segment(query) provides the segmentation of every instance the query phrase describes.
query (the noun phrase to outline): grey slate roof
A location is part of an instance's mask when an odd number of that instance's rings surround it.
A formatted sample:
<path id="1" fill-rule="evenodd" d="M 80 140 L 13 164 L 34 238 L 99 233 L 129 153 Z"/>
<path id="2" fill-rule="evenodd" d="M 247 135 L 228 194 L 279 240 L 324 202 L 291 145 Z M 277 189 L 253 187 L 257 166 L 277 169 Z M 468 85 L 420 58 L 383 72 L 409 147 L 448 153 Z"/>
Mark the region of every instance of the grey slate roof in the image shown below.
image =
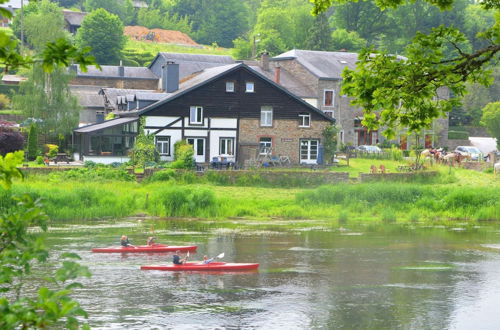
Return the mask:
<path id="1" fill-rule="evenodd" d="M 280 70 L 280 85 L 284 87 L 289 91 L 299 97 L 304 98 L 318 98 L 317 92 L 314 91 L 313 86 L 309 86 L 303 83 L 297 79 L 287 71 L 283 67 Z M 269 72 L 264 70 L 259 66 L 255 66 L 251 65 L 250 68 L 265 76 L 269 79 L 274 81 L 275 77 L 275 68 L 271 68 Z"/>
<path id="2" fill-rule="evenodd" d="M 0 7 L 7 8 L 16 9 L 20 9 L 21 7 L 21 1 L 23 0 L 10 0 L 0 5 Z M 25 5 L 27 5 L 27 1 L 25 1 Z"/>
<path id="3" fill-rule="evenodd" d="M 162 93 L 144 92 L 139 92 L 135 94 L 135 96 L 134 100 L 156 101 L 158 101 L 164 98 L 170 94 L 166 93 Z"/>
<path id="4" fill-rule="evenodd" d="M 64 9 L 63 12 L 64 18 L 70 25 L 77 26 L 81 26 L 82 22 L 84 18 L 87 14 L 86 12 L 78 12 Z"/>
<path id="5" fill-rule="evenodd" d="M 104 65 L 100 67 L 103 70 L 99 70 L 94 66 L 87 66 L 87 72 L 82 72 L 80 68 L 81 67 L 77 66 L 77 77 L 90 77 L 113 78 L 119 78 L 142 79 L 152 79 L 156 80 L 158 79 L 148 68 L 144 67 L 130 67 L 124 66 L 124 77 L 120 76 L 119 70 L 120 66 L 108 66 Z"/>
<path id="6" fill-rule="evenodd" d="M 104 109 L 104 99 L 102 95 L 99 95 L 99 92 L 102 87 L 98 86 L 76 85 L 70 85 L 71 94 L 77 97 L 81 106 L 85 108 L 97 108 Z"/>
<path id="7" fill-rule="evenodd" d="M 196 72 L 198 72 L 208 68 L 236 63 L 231 56 L 213 55 L 192 54 L 174 53 L 159 52 L 155 59 L 150 63 L 149 67 L 157 77 L 161 77 L 161 66 L 168 61 L 171 61 L 179 65 L 179 78 L 182 79 Z"/>
<path id="8" fill-rule="evenodd" d="M 128 123 L 135 121 L 139 118 L 136 117 L 122 117 L 124 118 L 119 118 L 110 120 L 95 124 L 87 125 L 89 126 L 84 126 L 74 130 L 74 132 L 79 133 L 87 133 L 96 131 Z"/>
<path id="9" fill-rule="evenodd" d="M 245 68 L 252 72 L 272 85 L 286 93 L 290 96 L 327 120 L 332 121 L 333 119 L 318 109 L 303 100 L 283 87 L 253 69 L 244 63 L 237 63 L 228 65 L 215 67 L 206 69 L 180 84 L 178 90 L 169 94 L 163 99 L 140 110 L 136 111 L 131 111 L 123 115 L 130 116 L 135 116 L 143 114 L 153 109 L 177 98 L 220 77 L 233 71 L 239 68 Z"/>
<path id="10" fill-rule="evenodd" d="M 342 79 L 341 74 L 346 66 L 353 70 L 356 66 L 358 53 L 340 52 L 315 51 L 294 49 L 272 58 L 272 60 L 278 60 L 295 59 L 314 75 L 319 78 L 328 79 Z"/>

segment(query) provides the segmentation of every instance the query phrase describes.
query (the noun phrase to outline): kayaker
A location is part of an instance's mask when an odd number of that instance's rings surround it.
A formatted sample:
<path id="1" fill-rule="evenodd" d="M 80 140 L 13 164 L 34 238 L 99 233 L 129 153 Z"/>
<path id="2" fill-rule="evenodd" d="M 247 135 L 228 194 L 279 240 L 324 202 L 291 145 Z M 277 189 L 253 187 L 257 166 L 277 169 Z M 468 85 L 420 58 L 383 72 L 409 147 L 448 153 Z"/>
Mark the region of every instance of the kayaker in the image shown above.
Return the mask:
<path id="1" fill-rule="evenodd" d="M 120 242 L 121 246 L 126 247 L 132 246 L 129 241 L 127 236 L 126 235 L 122 235 Z"/>
<path id="2" fill-rule="evenodd" d="M 214 259 L 215 258 L 209 258 L 205 255 L 203 258 L 203 264 L 207 264 L 211 263 Z"/>
<path id="3" fill-rule="evenodd" d="M 180 265 L 185 263 L 186 262 L 186 258 L 181 259 L 179 255 L 180 253 L 179 249 L 178 252 L 177 250 L 173 256 L 173 264 Z"/>
<path id="4" fill-rule="evenodd" d="M 147 245 L 149 246 L 153 246 L 155 244 L 154 240 L 155 242 L 155 237 L 149 237 L 147 241 Z"/>

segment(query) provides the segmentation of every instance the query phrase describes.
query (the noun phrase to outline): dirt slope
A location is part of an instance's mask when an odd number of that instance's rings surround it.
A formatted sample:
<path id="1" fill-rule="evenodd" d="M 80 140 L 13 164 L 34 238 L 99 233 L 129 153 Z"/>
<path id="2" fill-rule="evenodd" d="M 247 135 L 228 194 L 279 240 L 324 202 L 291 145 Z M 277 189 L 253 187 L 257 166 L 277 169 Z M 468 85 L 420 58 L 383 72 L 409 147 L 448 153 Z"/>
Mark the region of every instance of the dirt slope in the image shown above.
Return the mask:
<path id="1" fill-rule="evenodd" d="M 198 44 L 194 41 L 186 34 L 179 31 L 167 30 L 159 29 L 157 28 L 153 29 L 149 29 L 141 26 L 126 26 L 124 30 L 124 34 L 134 39 L 143 41 L 148 40 L 153 42 L 168 43 L 188 45 L 197 46 Z"/>

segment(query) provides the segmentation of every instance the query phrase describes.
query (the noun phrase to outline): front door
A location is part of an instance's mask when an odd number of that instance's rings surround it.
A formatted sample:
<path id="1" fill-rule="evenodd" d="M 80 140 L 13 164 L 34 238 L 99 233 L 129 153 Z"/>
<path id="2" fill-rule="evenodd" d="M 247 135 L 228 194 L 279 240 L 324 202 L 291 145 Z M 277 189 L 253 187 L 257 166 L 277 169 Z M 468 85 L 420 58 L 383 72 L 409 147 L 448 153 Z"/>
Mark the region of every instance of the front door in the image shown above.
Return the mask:
<path id="1" fill-rule="evenodd" d="M 317 164 L 318 154 L 319 140 L 301 140 L 300 143 L 300 163 L 309 164 Z"/>
<path id="2" fill-rule="evenodd" d="M 202 163 L 206 162 L 205 155 L 205 138 L 187 138 L 187 142 L 191 145 L 193 146 L 194 152 L 194 157 L 196 162 L 198 163 Z"/>

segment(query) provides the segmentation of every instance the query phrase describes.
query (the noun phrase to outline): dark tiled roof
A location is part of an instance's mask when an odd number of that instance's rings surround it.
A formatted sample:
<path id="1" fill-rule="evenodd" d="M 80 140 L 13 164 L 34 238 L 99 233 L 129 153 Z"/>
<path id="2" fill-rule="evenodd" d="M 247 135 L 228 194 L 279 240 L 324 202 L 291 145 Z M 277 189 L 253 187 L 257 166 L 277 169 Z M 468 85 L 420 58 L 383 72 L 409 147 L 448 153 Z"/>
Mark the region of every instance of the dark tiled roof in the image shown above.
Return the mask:
<path id="1" fill-rule="evenodd" d="M 286 93 L 299 102 L 303 104 L 327 120 L 332 121 L 332 119 L 326 115 L 320 110 L 311 105 L 292 93 L 282 86 L 277 84 L 273 81 L 243 63 L 237 63 L 228 65 L 215 67 L 206 69 L 199 73 L 194 75 L 189 79 L 179 85 L 179 89 L 176 91 L 167 95 L 166 97 L 159 101 L 138 111 L 131 111 L 126 115 L 135 116 L 143 114 L 174 99 L 208 83 L 239 68 L 245 68 L 267 82 Z"/>
<path id="2" fill-rule="evenodd" d="M 107 66 L 103 65 L 100 70 L 93 66 L 87 66 L 87 72 L 82 72 L 78 65 L 77 77 L 92 77 L 111 78 L 144 79 L 158 79 L 151 71 L 151 70 L 145 67 L 124 67 L 124 75 L 120 76 L 119 70 L 120 66 Z"/>
<path id="3" fill-rule="evenodd" d="M 209 68 L 236 63 L 231 56 L 215 55 L 189 54 L 160 52 L 150 65 L 149 68 L 156 71 L 153 73 L 159 77 L 161 76 L 161 66 L 152 66 L 159 61 L 162 65 L 169 61 L 179 64 L 179 78 L 182 79 L 196 72 Z"/>
<path id="4" fill-rule="evenodd" d="M 134 97 L 137 93 L 154 93 L 154 91 L 152 90 L 125 89 L 113 88 L 101 88 L 98 94 L 105 96 L 106 100 L 109 102 L 108 107 L 114 108 L 115 110 L 118 109 L 118 104 L 125 104 L 128 100 L 133 101 Z"/>
<path id="5" fill-rule="evenodd" d="M 87 14 L 86 12 L 79 12 L 68 10 L 63 10 L 64 19 L 71 25 L 74 26 L 81 26 L 82 22 L 84 18 Z"/>

